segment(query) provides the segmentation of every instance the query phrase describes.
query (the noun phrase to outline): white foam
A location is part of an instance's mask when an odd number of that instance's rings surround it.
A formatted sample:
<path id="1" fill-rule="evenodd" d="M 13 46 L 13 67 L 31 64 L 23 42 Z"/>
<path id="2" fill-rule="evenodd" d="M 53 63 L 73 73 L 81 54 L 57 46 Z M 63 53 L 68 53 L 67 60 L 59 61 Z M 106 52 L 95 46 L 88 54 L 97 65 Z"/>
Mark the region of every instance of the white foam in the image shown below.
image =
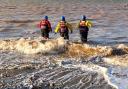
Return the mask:
<path id="1" fill-rule="evenodd" d="M 29 54 L 44 53 L 49 53 L 53 51 L 54 51 L 58 52 L 63 51 L 65 43 L 65 40 L 62 38 L 60 38 L 52 40 L 48 40 L 45 42 L 43 43 L 39 41 L 41 40 L 36 39 L 32 40 L 31 38 L 26 39 L 22 38 L 18 40 L 1 41 L 0 42 L 0 49 L 2 50 L 6 50 L 11 51 L 9 50 L 14 50 L 18 51 L 22 53 Z"/>
<path id="2" fill-rule="evenodd" d="M 108 83 L 110 85 L 116 88 L 117 89 L 118 89 L 118 86 L 117 86 L 111 82 L 109 76 L 107 74 L 107 70 L 108 72 L 107 68 L 96 65 L 92 64 L 85 64 L 87 65 L 83 64 L 80 64 L 76 65 L 72 65 L 70 66 L 69 64 L 70 69 L 71 67 L 80 68 L 84 71 L 97 72 L 102 75 L 103 75 L 105 79 Z M 63 66 L 66 67 L 68 66 Z"/>
<path id="3" fill-rule="evenodd" d="M 120 68 L 122 67 L 119 67 L 115 66 L 117 67 L 112 67 L 108 69 L 110 72 L 108 72 L 108 75 L 111 82 L 117 86 L 118 86 L 118 89 L 128 89 L 128 76 L 127 72 L 128 74 L 128 69 L 124 67 Z"/>

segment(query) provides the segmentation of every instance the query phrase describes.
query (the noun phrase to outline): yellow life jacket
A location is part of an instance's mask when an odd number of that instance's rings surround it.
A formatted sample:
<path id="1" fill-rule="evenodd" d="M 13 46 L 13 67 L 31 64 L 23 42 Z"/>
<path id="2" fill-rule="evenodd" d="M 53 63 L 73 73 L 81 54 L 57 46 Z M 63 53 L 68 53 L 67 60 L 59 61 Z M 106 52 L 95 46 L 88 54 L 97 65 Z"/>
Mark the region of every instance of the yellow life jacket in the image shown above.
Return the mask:
<path id="1" fill-rule="evenodd" d="M 68 30 L 67 26 L 65 21 L 60 21 L 60 32 L 67 32 Z"/>

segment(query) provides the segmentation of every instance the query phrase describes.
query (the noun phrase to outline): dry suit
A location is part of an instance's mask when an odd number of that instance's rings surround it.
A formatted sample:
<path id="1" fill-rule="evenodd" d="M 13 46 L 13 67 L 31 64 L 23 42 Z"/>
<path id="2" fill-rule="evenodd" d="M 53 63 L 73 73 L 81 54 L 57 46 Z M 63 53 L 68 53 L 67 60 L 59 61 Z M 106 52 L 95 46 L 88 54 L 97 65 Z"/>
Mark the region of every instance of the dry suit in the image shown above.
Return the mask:
<path id="1" fill-rule="evenodd" d="M 57 25 L 55 31 L 55 33 L 59 32 L 61 37 L 64 37 L 64 39 L 69 39 L 69 30 L 70 30 L 72 34 L 72 26 L 68 23 L 65 21 L 60 21 Z"/>
<path id="2" fill-rule="evenodd" d="M 40 29 L 41 29 L 41 33 L 42 37 L 47 38 L 45 39 L 49 38 L 49 32 L 52 30 L 50 22 L 47 20 L 42 20 L 39 25 Z"/>
<path id="3" fill-rule="evenodd" d="M 86 21 L 80 21 L 78 25 L 79 33 L 80 31 L 81 41 L 83 42 L 87 42 L 87 38 L 89 29 L 92 25 L 93 24 L 89 21 L 85 20 Z"/>

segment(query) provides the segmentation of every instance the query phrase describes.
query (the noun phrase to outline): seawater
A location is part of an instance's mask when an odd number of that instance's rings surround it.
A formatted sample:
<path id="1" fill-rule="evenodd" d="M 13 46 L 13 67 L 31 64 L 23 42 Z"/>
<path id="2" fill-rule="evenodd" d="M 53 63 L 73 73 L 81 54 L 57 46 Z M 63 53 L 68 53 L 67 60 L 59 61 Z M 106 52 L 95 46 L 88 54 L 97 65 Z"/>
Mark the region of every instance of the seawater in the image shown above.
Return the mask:
<path id="1" fill-rule="evenodd" d="M 5 89 L 9 88 L 16 89 L 24 89 L 28 88 L 33 89 L 33 88 L 52 89 L 50 88 L 56 89 L 57 87 L 63 89 L 69 88 L 70 89 L 117 89 L 128 89 L 128 71 L 127 66 L 128 60 L 128 45 L 127 47 L 128 39 L 128 31 L 127 26 L 128 20 L 127 16 L 128 14 L 128 10 L 127 0 L 96 0 L 92 1 L 88 0 L 26 0 L 0 0 L 0 85 L 1 89 Z M 36 26 L 39 22 L 45 15 L 49 15 L 49 20 L 51 21 L 53 30 L 62 15 L 66 16 L 66 20 L 73 25 L 73 34 L 69 34 L 71 39 L 69 41 L 65 41 L 61 38 L 59 38 L 59 34 L 50 33 L 50 40 L 45 40 L 41 41 L 40 34 L 40 29 Z M 88 44 L 80 44 L 80 37 L 78 29 L 77 31 L 76 25 L 79 21 L 83 14 L 87 16 L 88 20 L 92 21 L 93 25 L 89 32 L 88 40 Z"/>

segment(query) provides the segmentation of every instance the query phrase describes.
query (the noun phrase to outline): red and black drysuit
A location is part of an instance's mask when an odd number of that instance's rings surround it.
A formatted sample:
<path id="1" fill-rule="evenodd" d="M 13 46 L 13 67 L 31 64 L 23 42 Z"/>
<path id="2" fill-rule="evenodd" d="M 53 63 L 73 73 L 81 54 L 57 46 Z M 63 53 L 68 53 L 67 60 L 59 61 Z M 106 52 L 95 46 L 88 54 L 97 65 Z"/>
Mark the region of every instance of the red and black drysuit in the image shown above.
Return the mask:
<path id="1" fill-rule="evenodd" d="M 41 33 L 42 37 L 47 38 L 45 39 L 49 38 L 49 32 L 52 31 L 51 25 L 49 21 L 47 20 L 42 20 L 39 25 L 40 29 L 41 29 Z"/>

